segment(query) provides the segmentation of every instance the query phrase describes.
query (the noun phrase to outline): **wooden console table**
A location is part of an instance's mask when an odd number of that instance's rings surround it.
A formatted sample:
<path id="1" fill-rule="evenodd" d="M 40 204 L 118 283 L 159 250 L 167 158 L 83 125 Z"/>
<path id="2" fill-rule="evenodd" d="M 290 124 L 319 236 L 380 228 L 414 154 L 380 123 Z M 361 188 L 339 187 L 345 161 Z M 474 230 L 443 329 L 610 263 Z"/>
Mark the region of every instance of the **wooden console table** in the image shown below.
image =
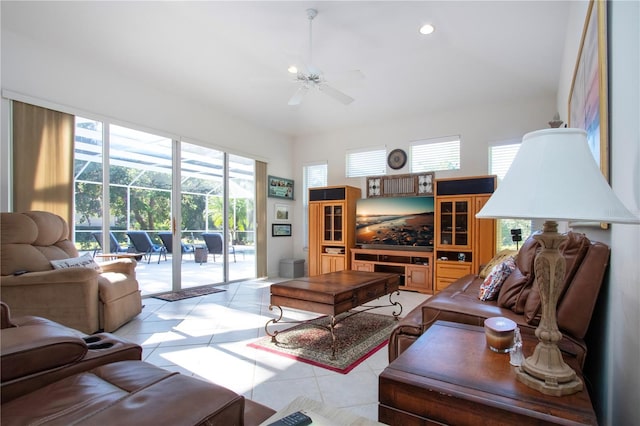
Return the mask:
<path id="1" fill-rule="evenodd" d="M 515 368 L 509 364 L 509 354 L 495 353 L 487 348 L 483 327 L 439 321 L 434 324 L 414 343 L 385 369 L 379 378 L 379 421 L 391 425 L 412 425 L 435 424 L 470 425 L 484 424 L 499 425 L 581 424 L 596 425 L 597 421 L 587 390 L 571 395 L 559 397 L 545 395 L 516 381 Z M 525 356 L 531 355 L 537 342 L 535 337 L 523 333 L 523 351 Z M 578 372 L 580 371 L 574 359 L 565 356 L 565 361 Z"/>
<path id="2" fill-rule="evenodd" d="M 428 294 L 433 294 L 432 276 L 433 276 L 433 251 L 414 251 L 407 249 L 402 250 L 366 249 L 352 248 L 351 253 L 352 257 L 351 268 L 358 271 L 383 272 L 398 273 L 401 277 L 401 281 L 402 289 L 417 291 Z"/>

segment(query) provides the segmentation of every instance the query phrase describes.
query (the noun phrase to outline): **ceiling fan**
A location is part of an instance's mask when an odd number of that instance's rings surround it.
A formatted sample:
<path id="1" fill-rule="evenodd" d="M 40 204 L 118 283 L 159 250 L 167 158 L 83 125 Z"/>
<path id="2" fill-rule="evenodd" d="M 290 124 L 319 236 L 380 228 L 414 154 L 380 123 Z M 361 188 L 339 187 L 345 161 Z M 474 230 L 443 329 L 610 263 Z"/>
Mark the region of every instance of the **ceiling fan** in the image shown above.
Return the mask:
<path id="1" fill-rule="evenodd" d="M 329 85 L 324 78 L 322 71 L 313 65 L 312 58 L 312 24 L 313 20 L 319 12 L 315 9 L 311 8 L 306 10 L 309 21 L 309 43 L 308 62 L 306 63 L 304 72 L 299 70 L 297 72 L 295 81 L 299 83 L 300 87 L 288 101 L 288 105 L 294 106 L 300 104 L 309 90 L 314 88 L 345 105 L 352 103 L 354 98 Z M 360 78 L 363 75 L 358 71 Z"/>

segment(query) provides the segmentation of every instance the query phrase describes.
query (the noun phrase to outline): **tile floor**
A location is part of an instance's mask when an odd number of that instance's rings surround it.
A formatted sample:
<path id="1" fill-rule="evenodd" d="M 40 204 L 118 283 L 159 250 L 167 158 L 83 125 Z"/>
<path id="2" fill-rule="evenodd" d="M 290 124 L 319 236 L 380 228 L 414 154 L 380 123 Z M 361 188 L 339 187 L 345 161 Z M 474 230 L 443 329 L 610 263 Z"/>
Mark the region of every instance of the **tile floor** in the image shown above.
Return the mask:
<path id="1" fill-rule="evenodd" d="M 383 348 L 346 375 L 341 374 L 249 347 L 249 343 L 264 335 L 264 324 L 274 313 L 269 310 L 269 285 L 280 280 L 267 279 L 233 283 L 219 286 L 227 291 L 176 302 L 167 302 L 152 298 L 143 298 L 144 312 L 114 333 L 143 346 L 143 360 L 167 369 L 214 382 L 279 411 L 297 397 L 302 395 L 334 407 L 345 408 L 358 415 L 377 420 L 378 376 L 388 364 L 387 349 Z M 402 291 L 396 299 L 403 305 L 402 317 L 428 297 L 418 293 Z M 318 315 L 284 308 L 285 316 L 298 319 L 312 318 Z M 372 312 L 391 314 L 390 308 L 380 308 Z"/>

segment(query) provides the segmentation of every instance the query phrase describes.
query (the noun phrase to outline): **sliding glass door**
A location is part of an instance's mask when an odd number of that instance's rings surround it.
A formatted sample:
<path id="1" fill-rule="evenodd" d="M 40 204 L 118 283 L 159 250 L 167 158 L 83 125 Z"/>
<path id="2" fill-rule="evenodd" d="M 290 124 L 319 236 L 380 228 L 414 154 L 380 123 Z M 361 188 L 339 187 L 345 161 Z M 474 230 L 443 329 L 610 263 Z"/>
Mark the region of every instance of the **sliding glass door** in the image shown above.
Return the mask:
<path id="1" fill-rule="evenodd" d="M 78 249 L 93 253 L 100 260 L 135 255 L 139 258 L 136 272 L 143 295 L 255 277 L 254 161 L 220 151 L 120 126 L 77 117 L 75 149 L 75 236 Z"/>

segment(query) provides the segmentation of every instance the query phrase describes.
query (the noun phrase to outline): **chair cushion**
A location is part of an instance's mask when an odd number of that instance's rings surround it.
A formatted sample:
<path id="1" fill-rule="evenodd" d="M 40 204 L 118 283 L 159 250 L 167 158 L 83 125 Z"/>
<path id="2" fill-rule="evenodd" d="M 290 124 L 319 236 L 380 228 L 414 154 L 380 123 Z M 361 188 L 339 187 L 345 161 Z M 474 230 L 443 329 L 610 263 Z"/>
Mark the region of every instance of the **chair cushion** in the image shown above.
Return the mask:
<path id="1" fill-rule="evenodd" d="M 574 277 L 576 272 L 583 260 L 592 242 L 583 234 L 573 232 L 569 232 L 565 241 L 560 244 L 559 249 L 566 262 L 566 266 L 564 280 L 559 298 L 560 300 L 565 292 L 567 287 Z M 524 312 L 525 318 L 528 323 L 533 323 L 535 318 L 540 316 L 541 301 L 537 279 L 533 284 L 524 307 Z"/>
<path id="2" fill-rule="evenodd" d="M 534 276 L 533 272 L 535 256 L 539 248 L 539 243 L 533 238 L 528 238 L 521 247 L 516 258 L 516 268 L 503 284 L 498 296 L 498 305 L 512 310 L 516 313 L 523 313 L 526 300 L 533 284 Z"/>
<path id="3" fill-rule="evenodd" d="M 69 229 L 64 220 L 60 216 L 47 212 L 37 212 L 13 213 L 2 212 L 1 217 L 0 232 L 1 254 L 0 267 L 2 276 L 8 276 L 20 271 L 33 272 L 53 270 L 50 260 L 56 260 L 79 256 L 72 242 L 68 240 Z"/>
<path id="4" fill-rule="evenodd" d="M 244 398 L 230 390 L 210 382 L 168 371 L 141 361 L 122 361 L 105 365 L 92 370 L 65 378 L 2 405 L 2 425 L 42 424 L 55 425 L 84 424 L 89 425 L 118 425 L 122 424 L 143 425 L 165 424 L 170 425 L 243 425 Z"/>
<path id="5" fill-rule="evenodd" d="M 104 272 L 98 276 L 99 296 L 101 301 L 106 304 L 110 302 L 138 291 L 139 287 L 137 280 L 133 277 L 121 273 L 111 272 Z"/>

